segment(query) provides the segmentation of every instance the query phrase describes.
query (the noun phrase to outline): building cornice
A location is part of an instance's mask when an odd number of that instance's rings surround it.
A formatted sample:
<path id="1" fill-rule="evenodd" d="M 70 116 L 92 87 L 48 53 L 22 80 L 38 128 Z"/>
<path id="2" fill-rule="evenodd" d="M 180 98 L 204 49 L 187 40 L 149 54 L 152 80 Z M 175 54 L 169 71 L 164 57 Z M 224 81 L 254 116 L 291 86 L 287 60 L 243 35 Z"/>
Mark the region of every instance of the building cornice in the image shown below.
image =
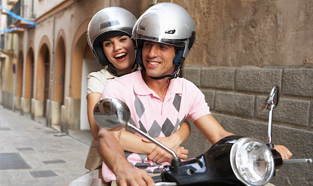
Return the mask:
<path id="1" fill-rule="evenodd" d="M 68 0 L 66 1 L 65 1 L 61 3 L 41 16 L 35 19 L 35 21 L 37 24 L 43 21 L 60 12 L 66 8 L 70 6 L 75 3 L 75 0 Z"/>

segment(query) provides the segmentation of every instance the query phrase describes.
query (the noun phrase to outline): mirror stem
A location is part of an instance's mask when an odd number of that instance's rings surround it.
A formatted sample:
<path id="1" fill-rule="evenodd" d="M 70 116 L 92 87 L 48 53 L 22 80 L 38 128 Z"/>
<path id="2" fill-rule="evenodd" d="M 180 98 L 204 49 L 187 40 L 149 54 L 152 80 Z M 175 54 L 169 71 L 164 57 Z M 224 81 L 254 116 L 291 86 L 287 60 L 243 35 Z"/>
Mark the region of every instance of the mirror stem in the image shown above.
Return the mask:
<path id="1" fill-rule="evenodd" d="M 166 151 L 170 153 L 174 158 L 175 159 L 179 159 L 177 155 L 170 149 L 156 140 L 140 130 L 134 126 L 128 123 L 127 122 L 127 126 L 133 129 L 137 132 L 141 134 L 141 135 L 145 137 L 156 144 L 157 145 L 164 149 Z"/>
<path id="2" fill-rule="evenodd" d="M 273 110 L 275 106 L 276 105 L 271 105 L 269 112 L 269 116 L 268 127 L 268 144 L 271 149 L 275 148 L 274 147 L 272 139 L 272 133 L 273 127 L 272 120 L 273 114 Z"/>

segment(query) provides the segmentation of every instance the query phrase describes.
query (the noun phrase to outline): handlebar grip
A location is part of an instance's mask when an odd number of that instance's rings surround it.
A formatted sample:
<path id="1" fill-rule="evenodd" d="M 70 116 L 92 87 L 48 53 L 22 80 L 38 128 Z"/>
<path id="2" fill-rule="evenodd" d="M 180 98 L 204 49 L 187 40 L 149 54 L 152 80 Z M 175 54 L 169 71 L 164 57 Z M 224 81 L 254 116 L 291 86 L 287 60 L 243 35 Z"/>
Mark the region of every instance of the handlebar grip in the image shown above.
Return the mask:
<path id="1" fill-rule="evenodd" d="M 178 185 L 174 182 L 159 182 L 154 185 L 156 186 L 176 186 Z"/>
<path id="2" fill-rule="evenodd" d="M 300 163 L 313 163 L 312 159 L 284 159 L 283 162 L 283 164 L 287 164 Z"/>

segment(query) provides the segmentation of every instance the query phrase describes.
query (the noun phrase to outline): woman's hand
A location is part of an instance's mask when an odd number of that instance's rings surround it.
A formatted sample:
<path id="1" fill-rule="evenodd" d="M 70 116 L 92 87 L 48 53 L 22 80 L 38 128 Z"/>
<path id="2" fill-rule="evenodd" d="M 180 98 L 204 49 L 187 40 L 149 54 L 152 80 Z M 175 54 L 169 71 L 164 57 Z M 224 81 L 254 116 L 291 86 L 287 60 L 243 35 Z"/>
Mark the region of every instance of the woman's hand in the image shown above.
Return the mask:
<path id="1" fill-rule="evenodd" d="M 183 147 L 180 147 L 181 141 L 179 137 L 173 134 L 171 136 L 167 137 L 161 137 L 155 138 L 156 140 L 160 142 L 167 147 L 174 151 L 180 159 L 187 159 L 188 155 L 188 150 Z M 156 146 L 156 148 L 149 154 L 148 155 L 148 159 L 157 163 L 167 162 L 171 162 L 171 160 L 173 157 L 173 156 L 162 148 L 158 146 Z M 142 138 L 142 141 L 148 143 L 152 143 L 151 141 L 145 138 Z"/>

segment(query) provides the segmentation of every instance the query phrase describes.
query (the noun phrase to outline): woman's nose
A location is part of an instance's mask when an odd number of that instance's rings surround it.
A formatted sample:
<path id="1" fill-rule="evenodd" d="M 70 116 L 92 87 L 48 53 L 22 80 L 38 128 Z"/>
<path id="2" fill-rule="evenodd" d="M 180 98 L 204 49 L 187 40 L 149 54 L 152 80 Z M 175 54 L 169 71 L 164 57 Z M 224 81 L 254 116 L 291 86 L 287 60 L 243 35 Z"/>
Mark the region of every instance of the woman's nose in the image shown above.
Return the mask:
<path id="1" fill-rule="evenodd" d="M 114 42 L 113 46 L 113 50 L 116 51 L 120 50 L 121 48 L 121 44 L 117 42 Z"/>

